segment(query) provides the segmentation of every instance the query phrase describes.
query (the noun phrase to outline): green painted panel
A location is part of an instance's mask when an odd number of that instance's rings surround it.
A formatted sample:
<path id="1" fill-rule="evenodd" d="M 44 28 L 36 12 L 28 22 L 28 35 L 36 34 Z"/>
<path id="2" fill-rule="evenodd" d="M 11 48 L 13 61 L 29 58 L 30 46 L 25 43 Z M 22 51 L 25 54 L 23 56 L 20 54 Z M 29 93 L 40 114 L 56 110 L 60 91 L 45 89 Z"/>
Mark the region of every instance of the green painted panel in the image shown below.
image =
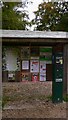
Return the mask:
<path id="1" fill-rule="evenodd" d="M 63 54 L 61 53 L 54 53 L 53 60 L 53 77 L 52 90 L 52 101 L 58 103 L 58 102 L 62 102 L 63 100 Z"/>
<path id="2" fill-rule="evenodd" d="M 63 100 L 63 82 L 53 82 L 52 85 L 52 101 L 55 103 L 64 101 Z"/>
<path id="3" fill-rule="evenodd" d="M 52 47 L 40 47 L 40 60 L 51 61 L 52 61 Z"/>
<path id="4" fill-rule="evenodd" d="M 50 56 L 51 57 L 40 56 L 40 60 L 51 61 L 52 61 L 52 57 Z"/>
<path id="5" fill-rule="evenodd" d="M 52 52 L 52 47 L 41 47 L 40 50 L 40 52 Z"/>

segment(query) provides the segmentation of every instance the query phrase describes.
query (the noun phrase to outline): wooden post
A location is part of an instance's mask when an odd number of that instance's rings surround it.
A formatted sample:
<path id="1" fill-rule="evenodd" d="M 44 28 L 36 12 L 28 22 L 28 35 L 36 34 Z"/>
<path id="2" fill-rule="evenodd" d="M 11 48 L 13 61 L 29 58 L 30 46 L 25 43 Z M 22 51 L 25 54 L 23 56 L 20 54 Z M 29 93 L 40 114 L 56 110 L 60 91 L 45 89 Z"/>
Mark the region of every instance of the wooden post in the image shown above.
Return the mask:
<path id="1" fill-rule="evenodd" d="M 63 83 L 63 93 L 66 94 L 67 93 L 68 95 L 68 86 L 67 88 L 68 84 L 68 45 L 67 43 L 64 47 L 64 76 L 63 80 L 64 78 Z"/>
<path id="2" fill-rule="evenodd" d="M 2 119 L 2 41 L 0 37 L 0 119 Z"/>

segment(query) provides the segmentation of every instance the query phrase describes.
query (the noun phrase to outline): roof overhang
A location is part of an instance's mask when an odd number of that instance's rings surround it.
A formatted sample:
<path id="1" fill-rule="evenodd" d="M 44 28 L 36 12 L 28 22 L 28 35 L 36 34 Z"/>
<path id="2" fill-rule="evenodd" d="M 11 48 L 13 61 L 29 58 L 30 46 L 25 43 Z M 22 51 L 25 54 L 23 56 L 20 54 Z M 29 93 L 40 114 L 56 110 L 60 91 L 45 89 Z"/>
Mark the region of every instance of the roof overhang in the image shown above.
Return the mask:
<path id="1" fill-rule="evenodd" d="M 7 38 L 67 38 L 68 36 L 67 37 L 67 32 L 53 32 L 39 31 L 30 31 L 16 30 L 3 30 L 1 31 L 0 29 L 0 37 Z"/>
<path id="2" fill-rule="evenodd" d="M 49 43 L 53 42 L 57 43 L 56 42 L 62 43 L 60 42 L 64 43 L 68 43 L 68 32 L 62 32 L 54 31 L 50 32 L 44 31 L 31 31 L 17 30 L 0 30 L 0 38 L 2 38 L 2 41 L 5 42 L 51 42 Z"/>

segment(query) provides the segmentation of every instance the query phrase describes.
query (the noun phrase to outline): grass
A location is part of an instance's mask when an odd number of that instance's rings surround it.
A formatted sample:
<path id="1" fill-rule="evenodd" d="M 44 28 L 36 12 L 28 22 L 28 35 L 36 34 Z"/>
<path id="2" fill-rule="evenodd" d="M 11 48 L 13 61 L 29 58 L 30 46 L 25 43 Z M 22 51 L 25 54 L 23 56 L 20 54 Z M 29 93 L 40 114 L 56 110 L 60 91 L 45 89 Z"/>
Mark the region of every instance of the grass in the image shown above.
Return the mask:
<path id="1" fill-rule="evenodd" d="M 34 100 L 38 100 L 42 101 L 47 100 L 47 101 L 51 100 L 52 96 L 40 95 L 36 95 L 22 96 L 23 97 L 17 96 L 6 96 L 4 95 L 2 99 L 2 107 L 3 109 L 5 105 L 10 101 L 11 102 L 24 100 L 22 101 L 26 102 L 26 101 L 30 102 Z"/>
<path id="2" fill-rule="evenodd" d="M 32 95 L 28 96 L 21 96 L 23 97 L 17 96 L 3 96 L 2 101 L 2 107 L 3 109 L 5 105 L 10 101 L 11 102 L 23 100 L 24 102 L 28 101 L 28 102 L 38 99 L 36 100 L 45 101 L 43 100 L 48 101 L 52 101 L 52 95 L 47 96 L 45 95 Z M 64 96 L 63 95 L 63 100 L 66 102 L 68 102 L 68 95 Z"/>
<path id="3" fill-rule="evenodd" d="M 9 97 L 8 96 L 4 96 L 2 99 L 2 109 L 4 107 L 9 100 Z"/>
<path id="4" fill-rule="evenodd" d="M 66 102 L 68 102 L 68 94 L 64 96 L 63 95 L 63 100 Z"/>

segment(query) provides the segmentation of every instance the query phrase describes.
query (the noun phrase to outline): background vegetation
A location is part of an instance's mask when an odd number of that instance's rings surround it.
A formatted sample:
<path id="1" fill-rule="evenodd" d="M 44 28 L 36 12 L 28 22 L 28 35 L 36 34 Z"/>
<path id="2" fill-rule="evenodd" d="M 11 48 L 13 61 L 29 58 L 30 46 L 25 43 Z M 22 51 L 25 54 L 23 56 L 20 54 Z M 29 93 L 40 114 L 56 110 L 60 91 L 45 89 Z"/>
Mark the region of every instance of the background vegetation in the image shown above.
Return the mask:
<path id="1" fill-rule="evenodd" d="M 29 27 L 34 25 L 34 27 L 35 25 L 34 30 L 45 31 L 64 31 L 68 32 L 68 2 L 46 2 L 48 3 L 44 2 L 42 3 L 38 6 L 38 10 L 36 11 L 34 11 L 35 17 L 32 21 L 29 22 L 29 15 L 28 11 L 27 11 L 23 8 L 27 7 L 26 5 L 26 1 L 25 4 L 22 2 L 18 3 L 20 2 L 15 3 L 17 2 L 3 2 L 1 6 L 2 10 L 2 29 L 9 29 L 13 30 L 11 29 L 18 30 L 28 30 L 27 27 L 28 25 Z M 21 10 L 18 8 L 22 8 Z"/>

